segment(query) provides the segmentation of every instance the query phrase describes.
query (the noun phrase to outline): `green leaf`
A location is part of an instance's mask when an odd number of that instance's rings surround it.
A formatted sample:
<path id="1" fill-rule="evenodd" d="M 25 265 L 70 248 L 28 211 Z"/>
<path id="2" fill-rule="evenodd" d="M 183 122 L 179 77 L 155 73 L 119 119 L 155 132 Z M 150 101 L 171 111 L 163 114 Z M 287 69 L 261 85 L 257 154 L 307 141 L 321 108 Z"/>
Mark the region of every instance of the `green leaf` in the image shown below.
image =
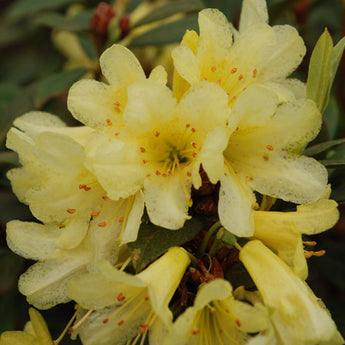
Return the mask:
<path id="1" fill-rule="evenodd" d="M 1 114 L 0 119 L 0 145 L 4 141 L 7 132 L 11 126 L 14 119 L 19 116 L 30 110 L 34 110 L 34 104 L 33 99 L 36 92 L 36 85 L 32 84 L 17 95 Z"/>
<path id="2" fill-rule="evenodd" d="M 343 116 L 338 102 L 334 95 L 331 94 L 329 103 L 325 111 L 323 120 L 326 126 L 328 133 L 330 139 L 335 139 L 341 136 L 342 130 L 343 132 L 344 123 Z"/>
<path id="3" fill-rule="evenodd" d="M 331 159 L 327 160 L 320 160 L 319 162 L 325 166 L 325 167 L 330 168 L 345 168 L 345 159 Z"/>
<path id="4" fill-rule="evenodd" d="M 75 2 L 75 0 L 19 0 L 14 2 L 9 11 L 8 16 L 11 20 L 18 20 L 22 18 L 30 16 L 40 11 L 44 10 L 60 8 L 61 7 Z"/>
<path id="5" fill-rule="evenodd" d="M 91 40 L 89 36 L 83 34 L 79 34 L 78 36 L 78 40 L 82 48 L 85 53 L 90 59 L 91 60 L 95 60 L 98 56 L 97 57 L 97 52 L 95 46 Z"/>
<path id="6" fill-rule="evenodd" d="M 89 29 L 89 24 L 92 13 L 91 11 L 81 11 L 72 17 L 68 17 L 64 15 L 57 13 L 51 12 L 53 13 L 44 13 L 36 17 L 35 22 L 37 24 L 58 30 L 76 31 L 87 30 Z"/>
<path id="7" fill-rule="evenodd" d="M 136 47 L 152 45 L 162 45 L 172 43 L 179 42 L 187 29 L 192 30 L 198 30 L 197 15 L 190 15 L 179 19 L 159 26 L 147 31 L 142 34 L 135 37 L 129 43 L 131 47 Z"/>
<path id="8" fill-rule="evenodd" d="M 80 79 L 88 71 L 85 67 L 61 72 L 52 75 L 48 77 L 43 80 L 38 84 L 37 93 L 35 99 L 35 105 L 39 108 L 50 98 L 63 92 L 67 90 L 72 84 Z"/>
<path id="9" fill-rule="evenodd" d="M 327 150 L 335 146 L 340 144 L 345 143 L 345 138 L 341 138 L 343 139 L 333 140 L 325 142 L 309 147 L 304 150 L 303 155 L 312 156 L 314 156 Z"/>
<path id="10" fill-rule="evenodd" d="M 130 13 L 134 11 L 143 1 L 144 0 L 129 0 L 127 3 L 125 10 L 125 13 L 129 14 Z"/>
<path id="11" fill-rule="evenodd" d="M 330 64 L 333 52 L 333 42 L 331 37 L 326 28 L 324 32 L 320 37 L 315 46 L 311 56 L 308 73 L 307 88 L 307 98 L 314 100 L 319 109 L 323 113 L 325 107 L 325 103 L 327 98 L 329 82 L 329 74 Z"/>
<path id="12" fill-rule="evenodd" d="M 204 8 L 204 6 L 201 0 L 191 0 L 187 1 L 183 0 L 176 0 L 173 2 L 171 2 L 154 9 L 141 19 L 135 23 L 134 27 L 147 24 L 166 18 L 175 14 L 184 12 L 193 11 L 198 11 Z"/>
<path id="13" fill-rule="evenodd" d="M 216 237 L 223 242 L 223 244 L 229 248 L 232 248 L 237 242 L 237 238 L 231 233 L 223 228 L 220 230 L 219 230 Z"/>
<path id="14" fill-rule="evenodd" d="M 152 224 L 142 223 L 140 229 L 138 237 L 135 242 L 128 243 L 128 246 L 132 254 L 134 267 L 136 271 L 140 271 L 147 265 L 165 252 L 168 248 L 181 245 L 193 239 L 203 228 L 203 223 L 198 218 L 194 217 L 185 223 L 184 227 L 178 230 L 168 230 Z"/>

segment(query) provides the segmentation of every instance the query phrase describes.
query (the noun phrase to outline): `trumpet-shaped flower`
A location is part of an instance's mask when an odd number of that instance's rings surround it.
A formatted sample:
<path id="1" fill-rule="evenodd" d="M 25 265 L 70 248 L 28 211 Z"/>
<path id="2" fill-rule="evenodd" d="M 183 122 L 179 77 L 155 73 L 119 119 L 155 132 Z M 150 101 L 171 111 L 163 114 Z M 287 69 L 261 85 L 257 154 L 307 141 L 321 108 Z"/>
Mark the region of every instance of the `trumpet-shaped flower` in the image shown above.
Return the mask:
<path id="1" fill-rule="evenodd" d="M 254 216 L 255 230 L 254 237 L 262 241 L 267 246 L 277 252 L 278 256 L 293 269 L 296 274 L 302 279 L 306 279 L 308 274 L 308 269 L 304 252 L 304 248 L 302 238 L 302 234 L 311 235 L 317 234 L 331 228 L 337 221 L 339 217 L 339 213 L 337 209 L 337 203 L 332 200 L 321 199 L 315 203 L 297 206 L 297 212 L 279 212 L 255 211 Z"/>
<path id="2" fill-rule="evenodd" d="M 243 263 L 254 281 L 266 305 L 274 310 L 271 317 L 276 332 L 279 344 L 285 345 L 294 344 L 298 345 L 317 344 L 332 345 L 343 344 L 344 342 L 327 310 L 322 307 L 317 298 L 312 292 L 305 282 L 299 279 L 289 267 L 278 257 L 258 240 L 254 240 L 247 243 L 240 252 L 240 259 Z"/>
<path id="3" fill-rule="evenodd" d="M 117 45 L 113 45 L 104 52 L 100 58 L 100 64 L 102 72 L 109 84 L 89 79 L 80 80 L 71 87 L 68 97 L 68 108 L 76 119 L 90 127 L 101 129 L 107 129 L 115 133 L 125 124 L 122 117 L 127 101 L 127 87 L 137 81 L 146 80 L 145 74 L 139 62 L 130 50 L 123 46 Z M 164 85 L 167 81 L 167 76 L 165 71 L 160 65 L 151 72 L 150 79 L 158 81 Z"/>
<path id="4" fill-rule="evenodd" d="M 229 282 L 221 279 L 216 279 L 207 284 L 201 286 L 196 296 L 193 306 L 189 308 L 177 319 L 163 344 L 168 345 L 234 345 L 247 344 L 253 337 L 248 333 L 253 333 L 265 331 L 269 326 L 269 322 L 268 313 L 263 305 L 258 304 L 254 306 L 249 304 L 235 299 L 232 294 L 232 288 Z"/>
<path id="5" fill-rule="evenodd" d="M 191 204 L 190 191 L 192 184 L 196 189 L 202 185 L 199 170 L 202 165 L 212 183 L 217 183 L 223 171 L 223 158 L 222 153 L 228 142 L 228 130 L 226 126 L 229 113 L 226 93 L 214 83 L 202 82 L 191 88 L 177 104 L 170 90 L 160 83 L 149 80 L 133 83 L 127 90 L 127 105 L 123 115 L 126 126 L 117 137 L 100 132 L 92 133 L 88 148 L 87 166 L 95 175 L 110 197 L 116 200 L 121 197 L 126 198 L 143 189 L 147 210 L 152 222 L 170 229 L 179 229 L 188 217 L 187 210 Z"/>
<path id="6" fill-rule="evenodd" d="M 44 320 L 41 314 L 37 310 L 30 308 L 29 310 L 30 320 L 25 326 L 24 331 L 10 331 L 2 333 L 0 337 L 0 345 L 38 345 L 36 344 L 45 345 L 51 345 L 53 342 L 50 333 Z"/>
<path id="7" fill-rule="evenodd" d="M 320 199 L 327 191 L 327 170 L 314 159 L 299 154 L 302 148 L 315 137 L 321 126 L 321 116 L 314 102 L 301 99 L 282 104 L 278 106 L 276 97 L 272 91 L 265 90 L 266 97 L 259 99 L 263 87 L 252 86 L 248 92 L 252 93 L 256 103 L 247 104 L 247 95 L 241 95 L 232 110 L 233 121 L 238 121 L 235 129 L 231 135 L 227 147 L 224 152 L 224 174 L 220 180 L 221 184 L 219 204 L 219 217 L 224 226 L 235 234 L 241 236 L 252 236 L 254 232 L 253 210 L 257 208 L 256 199 L 253 191 L 257 191 L 264 195 L 268 195 L 299 204 L 310 203 Z M 258 103 L 260 117 L 253 116 Z M 266 104 L 271 99 L 270 105 L 266 107 Z"/>
<path id="8" fill-rule="evenodd" d="M 158 345 L 163 342 L 157 340 L 162 333 L 162 328 L 169 327 L 172 322 L 172 314 L 168 307 L 170 301 L 190 261 L 189 257 L 183 248 L 174 247 L 143 271 L 135 276 L 126 273 L 116 269 L 105 261 L 99 263 L 98 267 L 99 271 L 73 278 L 68 285 L 68 295 L 84 308 L 95 310 L 87 320 L 80 328 L 80 336 L 84 345 L 117 345 L 124 344 L 132 339 L 131 344 L 137 344 L 141 337 L 143 342 L 148 330 L 150 334 L 150 343 Z"/>
<path id="9" fill-rule="evenodd" d="M 68 128 L 55 116 L 40 112 L 30 112 L 15 120 L 14 127 L 9 132 L 7 138 L 7 146 L 18 153 L 23 167 L 9 170 L 8 177 L 16 194 L 20 200 L 28 204 L 34 216 L 45 223 L 58 222 L 61 228 L 60 245 L 66 249 L 76 247 L 84 238 L 90 218 L 97 218 L 99 223 L 103 228 L 115 223 L 121 223 L 122 230 L 118 235 L 121 242 L 128 242 L 136 239 L 144 204 L 142 195 L 138 193 L 127 199 L 116 201 L 111 201 L 96 179 L 84 166 L 85 156 L 84 146 L 87 136 L 93 131 L 87 127 L 80 127 Z M 105 211 L 108 215 L 108 219 L 99 219 Z M 108 210 L 113 210 L 110 214 Z"/>
<path id="10" fill-rule="evenodd" d="M 175 48 L 172 54 L 176 70 L 173 87 L 175 94 L 179 99 L 188 87 L 204 79 L 217 83 L 222 86 L 229 96 L 229 105 L 232 107 L 238 97 L 252 84 L 271 85 L 282 98 L 286 98 L 295 88 L 300 89 L 300 83 L 293 81 L 283 81 L 300 63 L 305 53 L 305 47 L 303 41 L 294 28 L 288 25 L 271 27 L 267 24 L 268 16 L 265 0 L 244 0 L 240 21 L 240 32 L 236 31 L 221 12 L 215 9 L 205 9 L 199 13 L 199 26 L 200 36 L 194 31 L 187 31 L 179 47 Z"/>

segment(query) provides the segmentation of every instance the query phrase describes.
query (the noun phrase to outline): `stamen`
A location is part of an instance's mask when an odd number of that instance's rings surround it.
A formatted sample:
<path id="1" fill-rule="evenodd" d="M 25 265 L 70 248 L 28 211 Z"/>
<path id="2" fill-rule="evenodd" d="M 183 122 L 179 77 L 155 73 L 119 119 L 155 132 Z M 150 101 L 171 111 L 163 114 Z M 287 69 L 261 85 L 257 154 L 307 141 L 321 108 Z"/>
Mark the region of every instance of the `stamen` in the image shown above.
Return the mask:
<path id="1" fill-rule="evenodd" d="M 71 214 L 75 213 L 76 211 L 76 209 L 67 209 L 66 211 Z"/>
<path id="2" fill-rule="evenodd" d="M 320 250 L 315 252 L 314 251 L 314 256 L 320 257 L 326 254 L 326 251 L 324 250 Z"/>
<path id="3" fill-rule="evenodd" d="M 193 329 L 191 333 L 194 335 L 199 334 L 200 333 L 200 329 L 197 327 Z"/>
<path id="4" fill-rule="evenodd" d="M 107 125 L 112 126 L 113 124 L 111 120 L 110 119 L 106 119 L 106 121 Z"/>
<path id="5" fill-rule="evenodd" d="M 144 147 L 140 147 L 140 151 L 143 153 L 147 151 L 146 150 Z"/>
<path id="6" fill-rule="evenodd" d="M 120 102 L 118 101 L 117 100 L 114 104 L 116 105 L 114 106 L 120 106 Z"/>
<path id="7" fill-rule="evenodd" d="M 91 187 L 89 187 L 85 184 L 80 184 L 79 187 L 79 189 L 85 189 L 83 190 L 87 191 L 91 190 Z"/>
<path id="8" fill-rule="evenodd" d="M 308 246 L 314 246 L 318 243 L 315 241 L 304 241 L 303 243 Z"/>
<path id="9" fill-rule="evenodd" d="M 266 148 L 271 151 L 275 150 L 273 149 L 275 148 L 271 145 L 266 145 Z"/>
<path id="10" fill-rule="evenodd" d="M 95 217 L 99 215 L 101 213 L 99 212 L 93 212 L 89 215 L 92 217 Z"/>
<path id="11" fill-rule="evenodd" d="M 237 326 L 240 327 L 241 325 L 241 323 L 239 319 L 235 319 L 237 320 L 235 321 Z"/>
<path id="12" fill-rule="evenodd" d="M 211 69 L 212 72 L 215 72 L 216 70 L 216 66 L 212 66 Z"/>
<path id="13" fill-rule="evenodd" d="M 117 300 L 120 302 L 126 299 L 126 297 L 124 296 L 122 292 L 120 292 L 117 297 Z"/>
<path id="14" fill-rule="evenodd" d="M 196 131 L 196 129 L 195 128 L 191 128 L 191 130 L 194 134 Z"/>
<path id="15" fill-rule="evenodd" d="M 115 111 L 118 113 L 121 113 L 121 111 L 119 107 L 115 107 Z"/>
<path id="16" fill-rule="evenodd" d="M 124 216 L 121 216 L 118 221 L 121 222 L 125 221 L 124 220 Z"/>
<path id="17" fill-rule="evenodd" d="M 241 73 L 238 78 L 238 80 L 242 80 L 244 77 Z"/>
<path id="18" fill-rule="evenodd" d="M 108 224 L 104 221 L 100 223 L 98 223 L 99 228 L 100 227 L 104 227 Z"/>
<path id="19" fill-rule="evenodd" d="M 120 326 L 123 325 L 125 321 L 123 320 L 121 320 L 117 323 L 119 327 Z"/>
<path id="20" fill-rule="evenodd" d="M 92 313 L 95 310 L 91 309 L 75 324 L 75 325 L 68 329 L 68 334 L 71 334 L 83 324 L 88 318 Z"/>
<path id="21" fill-rule="evenodd" d="M 233 74 L 237 72 L 238 70 L 236 67 L 231 70 L 231 74 Z"/>
<path id="22" fill-rule="evenodd" d="M 254 69 L 253 72 L 253 78 L 256 78 L 257 76 L 257 69 Z"/>
<path id="23" fill-rule="evenodd" d="M 105 195 L 104 196 L 103 194 L 102 199 L 106 201 L 107 200 L 109 200 L 109 197 Z"/>
<path id="24" fill-rule="evenodd" d="M 193 148 L 197 148 L 197 143 L 196 142 L 192 142 L 191 144 Z"/>
<path id="25" fill-rule="evenodd" d="M 66 333 L 67 333 L 70 328 L 71 325 L 80 311 L 80 306 L 78 306 L 76 311 L 73 315 L 72 317 L 67 324 L 63 331 L 57 339 L 52 342 L 52 345 L 58 345 L 64 337 Z"/>
<path id="26" fill-rule="evenodd" d="M 159 137 L 160 133 L 161 132 L 156 131 L 155 133 L 155 137 Z"/>

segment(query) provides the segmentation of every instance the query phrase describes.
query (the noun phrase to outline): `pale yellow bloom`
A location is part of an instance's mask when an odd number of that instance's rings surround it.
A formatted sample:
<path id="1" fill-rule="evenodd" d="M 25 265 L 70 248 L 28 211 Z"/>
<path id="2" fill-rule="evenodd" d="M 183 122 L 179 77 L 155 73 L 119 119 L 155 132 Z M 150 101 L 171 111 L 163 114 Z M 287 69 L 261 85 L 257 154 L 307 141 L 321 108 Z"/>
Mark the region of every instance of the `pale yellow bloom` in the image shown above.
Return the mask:
<path id="1" fill-rule="evenodd" d="M 282 260 L 266 247 L 259 240 L 255 240 L 247 243 L 240 252 L 240 259 L 243 263 L 251 276 L 259 291 L 266 306 L 272 308 L 272 315 L 271 317 L 279 344 L 284 345 L 314 345 L 318 344 L 329 345 L 342 345 L 344 342 L 328 312 L 319 302 L 317 298 L 305 282 L 299 279 L 294 273 Z"/>
<path id="2" fill-rule="evenodd" d="M 30 308 L 29 310 L 30 320 L 25 326 L 24 331 L 10 331 L 2 333 L 0 337 L 0 345 L 52 345 L 52 339 L 50 333 L 44 320 L 41 314 L 37 310 Z"/>
<path id="3" fill-rule="evenodd" d="M 84 308 L 96 310 L 80 328 L 80 336 L 84 345 L 117 345 L 124 344 L 132 339 L 131 343 L 136 344 L 142 336 L 142 342 L 149 331 L 150 344 L 157 345 L 161 344 L 161 337 L 164 330 L 171 326 L 172 320 L 172 314 L 168 307 L 170 301 L 181 280 L 186 268 L 190 262 L 189 256 L 183 248 L 174 247 L 140 273 L 134 276 L 118 270 L 105 261 L 99 263 L 97 272 L 82 275 L 71 280 L 68 286 L 68 295 Z"/>
<path id="4" fill-rule="evenodd" d="M 339 213 L 336 202 L 332 200 L 321 199 L 315 203 L 297 206 L 297 212 L 279 212 L 255 211 L 254 216 L 255 230 L 254 237 L 260 240 L 267 246 L 277 252 L 278 256 L 293 269 L 296 275 L 305 280 L 308 275 L 308 269 L 306 259 L 304 253 L 304 247 L 302 239 L 302 234 L 311 235 L 317 234 L 333 227 L 339 218 Z"/>
<path id="5" fill-rule="evenodd" d="M 235 299 L 232 294 L 232 288 L 229 282 L 221 279 L 217 279 L 199 287 L 193 306 L 187 309 L 175 322 L 166 339 L 163 344 L 168 345 L 236 345 L 247 344 L 251 339 L 255 339 L 248 333 L 254 333 L 264 331 L 269 328 L 269 322 L 268 313 L 263 305 L 259 305 L 253 306 L 249 304 Z"/>
<path id="6" fill-rule="evenodd" d="M 93 172 L 112 199 L 126 198 L 142 190 L 150 220 L 154 223 L 170 229 L 180 229 L 188 217 L 187 212 L 191 205 L 190 194 L 191 186 L 198 188 L 202 185 L 199 171 L 201 163 L 212 183 L 217 183 L 223 171 L 223 158 L 222 153 L 228 142 L 228 131 L 226 124 L 229 113 L 226 94 L 220 87 L 212 83 L 202 82 L 191 88 L 177 104 L 170 89 L 156 81 L 144 80 L 135 83 L 128 87 L 127 95 L 128 101 L 122 117 L 126 123 L 125 128 L 116 136 L 102 132 L 92 133 L 88 146 L 87 167 Z"/>

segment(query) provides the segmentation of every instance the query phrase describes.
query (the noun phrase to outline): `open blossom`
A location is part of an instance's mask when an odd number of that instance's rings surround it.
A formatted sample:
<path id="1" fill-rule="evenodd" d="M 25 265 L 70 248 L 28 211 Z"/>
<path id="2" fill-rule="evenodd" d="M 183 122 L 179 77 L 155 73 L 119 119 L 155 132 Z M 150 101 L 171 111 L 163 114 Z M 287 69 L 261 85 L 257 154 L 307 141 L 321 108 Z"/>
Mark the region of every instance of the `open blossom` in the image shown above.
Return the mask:
<path id="1" fill-rule="evenodd" d="M 45 345 L 52 345 L 52 339 L 50 333 L 46 324 L 41 314 L 37 310 L 30 308 L 29 310 L 30 320 L 25 326 L 24 331 L 10 331 L 2 333 L 0 337 L 0 345 L 38 345 L 36 344 Z"/>
<path id="2" fill-rule="evenodd" d="M 142 193 L 137 193 L 129 198 L 118 201 L 111 201 L 93 174 L 85 168 L 85 153 L 84 146 L 88 136 L 93 130 L 87 127 L 68 127 L 54 115 L 41 112 L 30 112 L 15 120 L 14 127 L 9 132 L 7 138 L 7 146 L 18 153 L 22 167 L 10 170 L 7 176 L 10 180 L 14 191 L 20 200 L 28 204 L 35 217 L 46 223 L 57 222 L 61 229 L 61 235 L 58 241 L 61 247 L 68 249 L 73 248 L 82 241 L 86 233 L 90 219 L 94 218 L 98 223 L 100 227 L 108 229 L 111 224 L 121 231 L 115 230 L 118 240 L 122 243 L 135 240 L 144 208 Z M 104 217 L 105 211 L 109 216 Z"/>
<path id="3" fill-rule="evenodd" d="M 285 345 L 295 344 L 298 345 L 317 344 L 332 345 L 342 345 L 344 342 L 328 312 L 319 302 L 317 298 L 312 292 L 305 282 L 299 279 L 294 273 L 282 260 L 266 247 L 259 240 L 255 240 L 247 243 L 240 252 L 240 259 L 243 263 L 251 276 L 261 295 L 266 306 L 272 308 L 272 314 L 271 319 L 275 328 L 278 344 Z"/>
<path id="4" fill-rule="evenodd" d="M 178 98 L 192 85 L 202 80 L 206 79 L 221 85 L 228 95 L 230 108 L 235 103 L 237 98 L 252 84 L 264 85 L 274 89 L 282 98 L 286 98 L 295 88 L 299 89 L 301 83 L 293 80 L 287 82 L 283 80 L 295 70 L 302 60 L 306 50 L 302 39 L 294 28 L 288 25 L 283 25 L 271 27 L 267 24 L 268 18 L 266 1 L 260 0 L 251 1 L 244 0 L 240 21 L 240 29 L 238 33 L 222 13 L 215 9 L 205 9 L 199 13 L 199 26 L 200 36 L 194 31 L 187 31 L 179 47 L 175 48 L 172 54 L 176 70 L 173 87 L 175 93 Z"/>
<path id="5" fill-rule="evenodd" d="M 85 345 L 120 345 L 125 344 L 132 339 L 131 344 L 138 344 L 140 339 L 142 344 L 149 332 L 152 345 L 161 345 L 163 330 L 171 326 L 172 320 L 172 314 L 168 307 L 170 301 L 181 280 L 186 269 L 190 262 L 189 256 L 183 248 L 173 247 L 164 255 L 149 266 L 145 270 L 134 276 L 116 269 L 104 260 L 98 263 L 98 271 L 77 277 L 71 280 L 68 286 L 68 295 L 85 309 L 95 310 L 80 329 L 80 337 Z"/>
<path id="6" fill-rule="evenodd" d="M 292 268 L 296 275 L 302 279 L 306 279 L 308 274 L 308 269 L 304 249 L 304 244 L 302 240 L 302 234 L 311 235 L 317 234 L 333 227 L 339 218 L 339 212 L 337 208 L 337 203 L 332 200 L 322 199 L 314 203 L 305 205 L 299 205 L 296 212 L 288 212 L 254 211 L 254 219 L 255 227 L 254 238 L 261 240 L 267 246 L 275 251 L 280 258 Z"/>
<path id="7" fill-rule="evenodd" d="M 264 331 L 269 328 L 269 320 L 268 313 L 263 305 L 253 306 L 249 304 L 235 299 L 232 294 L 232 288 L 229 282 L 220 279 L 216 279 L 200 287 L 195 299 L 193 306 L 188 308 L 175 322 L 166 339 L 163 344 L 166 345 L 234 345 L 247 344 L 253 337 L 249 334 Z"/>
<path id="8" fill-rule="evenodd" d="M 223 158 L 222 153 L 228 142 L 228 131 L 226 124 L 228 117 L 227 96 L 219 86 L 205 81 L 193 86 L 177 104 L 170 90 L 160 83 L 149 80 L 136 82 L 127 88 L 127 104 L 123 116 L 127 126 L 115 136 L 101 132 L 93 133 L 87 146 L 87 166 L 95 175 L 112 199 L 126 198 L 143 190 L 147 210 L 152 222 L 170 229 L 180 229 L 188 217 L 187 212 L 191 202 L 191 186 L 198 188 L 202 185 L 199 172 L 201 164 L 212 183 L 217 183 L 223 170 Z"/>

